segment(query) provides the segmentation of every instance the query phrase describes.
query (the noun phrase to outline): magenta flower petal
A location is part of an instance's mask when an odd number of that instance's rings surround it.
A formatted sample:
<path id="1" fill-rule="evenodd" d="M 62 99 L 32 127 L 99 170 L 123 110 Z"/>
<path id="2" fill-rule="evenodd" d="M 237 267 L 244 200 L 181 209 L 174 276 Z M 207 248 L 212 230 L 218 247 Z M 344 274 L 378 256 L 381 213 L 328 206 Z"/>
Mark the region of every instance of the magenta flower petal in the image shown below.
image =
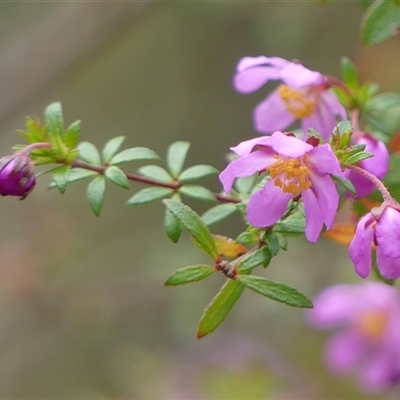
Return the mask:
<path id="1" fill-rule="evenodd" d="M 382 253 L 389 257 L 396 258 L 400 258 L 400 212 L 388 206 L 383 212 L 379 219 L 376 229 L 376 240 L 381 253 Z"/>
<path id="2" fill-rule="evenodd" d="M 383 253 L 381 245 L 377 247 L 377 262 L 380 272 L 385 278 L 390 279 L 396 279 L 400 277 L 400 258 L 393 258 L 388 256 Z"/>
<path id="3" fill-rule="evenodd" d="M 374 236 L 374 232 L 371 226 L 374 220 L 371 214 L 367 214 L 360 219 L 357 225 L 355 235 L 349 247 L 349 255 L 355 266 L 357 274 L 363 278 L 366 278 L 369 274 L 371 270 L 372 262 L 371 253 L 373 240 Z"/>
<path id="4" fill-rule="evenodd" d="M 221 182 L 226 193 L 230 193 L 235 179 L 238 177 L 243 177 L 250 176 L 264 169 L 276 161 L 271 154 L 271 157 L 263 151 L 259 150 L 252 153 L 245 157 L 240 158 L 232 162 L 220 173 L 219 178 Z"/>
<path id="5" fill-rule="evenodd" d="M 268 136 L 264 136 L 245 141 L 234 147 L 229 148 L 237 154 L 242 157 L 249 155 L 255 146 L 270 146 L 271 142 L 271 138 Z M 267 148 L 265 148 L 265 151 L 267 151 Z"/>
<path id="6" fill-rule="evenodd" d="M 309 154 L 308 158 L 311 163 L 314 164 L 320 173 L 341 175 L 342 173 L 339 161 L 328 144 L 324 144 L 313 148 L 313 149 Z"/>
<path id="7" fill-rule="evenodd" d="M 339 201 L 339 195 L 337 191 L 336 187 L 329 175 L 324 175 L 314 172 L 311 176 L 312 185 L 311 189 L 314 193 L 320 208 L 323 214 L 323 221 L 329 230 L 333 224 L 337 212 Z"/>
<path id="8" fill-rule="evenodd" d="M 359 380 L 359 385 L 366 391 L 372 393 L 377 393 L 382 391 L 388 388 L 391 384 L 390 378 L 393 370 L 393 362 L 390 355 L 385 352 L 379 351 L 375 351 L 374 354 L 369 356 L 368 362 L 364 361 L 362 367 L 360 371 Z"/>
<path id="9" fill-rule="evenodd" d="M 357 364 L 366 348 L 366 344 L 360 335 L 353 331 L 349 330 L 345 330 L 334 335 L 328 342 L 325 349 L 325 356 L 326 364 L 336 373 L 345 374 L 351 371 Z"/>
<path id="10" fill-rule="evenodd" d="M 311 85 L 320 85 L 324 83 L 324 78 L 322 74 L 316 71 L 312 71 L 308 69 L 302 65 L 297 63 L 288 63 L 282 70 L 280 76 L 283 81 L 288 85 L 294 88 L 300 88 Z"/>
<path id="11" fill-rule="evenodd" d="M 259 132 L 266 133 L 271 133 L 275 131 L 279 131 L 284 129 L 295 121 L 295 117 L 287 108 L 278 91 L 275 90 L 263 101 L 258 104 L 253 113 L 256 128 Z"/>
<path id="12" fill-rule="evenodd" d="M 314 308 L 307 311 L 308 322 L 315 327 L 320 328 L 331 328 L 348 321 L 357 311 L 351 304 L 354 297 L 354 287 L 350 285 L 346 285 L 342 284 L 329 287 L 321 292 L 314 300 Z"/>
<path id="13" fill-rule="evenodd" d="M 346 120 L 347 118 L 346 110 L 345 109 L 338 99 L 333 93 L 332 91 L 328 90 L 324 91 L 322 91 L 320 95 L 322 99 L 322 100 L 331 111 L 332 112 L 337 115 L 343 120 Z"/>
<path id="14" fill-rule="evenodd" d="M 244 94 L 251 93 L 259 89 L 270 80 L 274 80 L 279 79 L 280 75 L 280 71 L 274 67 L 269 67 L 263 66 L 261 67 L 255 67 L 247 69 L 242 72 L 238 73 L 234 76 L 233 84 L 235 89 L 239 92 Z"/>
<path id="15" fill-rule="evenodd" d="M 260 227 L 267 227 L 272 225 L 279 220 L 286 210 L 289 202 L 292 197 L 292 195 L 288 193 L 283 193 L 280 188 L 276 186 L 272 180 L 269 180 L 266 184 L 264 188 L 253 194 L 249 201 L 247 208 L 247 214 L 248 220 L 253 226 Z"/>
<path id="16" fill-rule="evenodd" d="M 328 141 L 331 134 L 337 123 L 334 115 L 327 105 L 322 101 L 324 100 L 320 99 L 316 102 L 316 106 L 313 114 L 309 117 L 304 118 L 302 122 L 302 129 L 305 134 L 309 128 L 312 128 L 319 132 L 325 141 Z"/>
<path id="17" fill-rule="evenodd" d="M 268 65 L 268 64 L 278 68 L 282 68 L 291 62 L 282 58 L 278 57 L 271 57 L 260 56 L 256 57 L 245 57 L 240 60 L 237 66 L 237 72 L 241 72 L 250 68 L 259 66 Z"/>
<path id="18" fill-rule="evenodd" d="M 271 137 L 270 145 L 273 150 L 277 153 L 283 156 L 291 158 L 298 158 L 303 156 L 314 149 L 312 146 L 292 136 L 288 136 L 280 132 L 275 132 Z"/>
<path id="19" fill-rule="evenodd" d="M 305 215 L 306 221 L 306 229 L 305 233 L 307 240 L 313 243 L 317 241 L 321 232 L 323 225 L 324 216 L 314 192 L 311 190 L 307 190 L 302 192 L 302 196 L 304 204 Z"/>
<path id="20" fill-rule="evenodd" d="M 373 137 L 368 135 L 363 135 L 357 142 L 357 144 L 365 144 L 366 146 L 365 151 L 374 154 L 374 157 L 367 159 L 363 160 L 360 164 L 362 168 L 372 173 L 376 176 L 381 179 L 385 177 L 388 172 L 389 166 L 389 154 L 388 150 L 386 146 L 383 142 L 378 140 Z"/>

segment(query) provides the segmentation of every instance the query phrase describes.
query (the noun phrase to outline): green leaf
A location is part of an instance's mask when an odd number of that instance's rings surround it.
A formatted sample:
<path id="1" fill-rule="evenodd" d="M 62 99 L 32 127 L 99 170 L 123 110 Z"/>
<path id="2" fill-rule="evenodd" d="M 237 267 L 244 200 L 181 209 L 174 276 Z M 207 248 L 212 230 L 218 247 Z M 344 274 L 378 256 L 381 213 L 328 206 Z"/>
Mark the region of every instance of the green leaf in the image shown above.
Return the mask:
<path id="1" fill-rule="evenodd" d="M 176 217 L 170 212 L 168 208 L 165 209 L 164 222 L 164 228 L 166 233 L 169 238 L 173 243 L 177 243 L 179 240 L 181 236 L 183 228 L 182 225 Z"/>
<path id="2" fill-rule="evenodd" d="M 362 30 L 362 36 L 363 40 L 366 45 L 373 45 L 381 43 L 395 36 L 400 26 L 400 6 L 397 1 L 383 0 L 378 0 L 373 3 L 364 15 L 361 28 Z"/>
<path id="3" fill-rule="evenodd" d="M 214 241 L 211 235 L 211 233 L 198 214 L 193 211 L 192 209 L 178 201 L 168 199 L 163 201 L 166 206 L 184 226 L 197 243 L 201 249 L 211 256 L 214 261 L 218 258 L 218 251 Z"/>
<path id="4" fill-rule="evenodd" d="M 71 149 L 75 148 L 78 142 L 80 134 L 81 128 L 81 121 L 77 120 L 70 125 L 65 133 L 62 137 L 63 142 L 64 142 L 69 149 Z"/>
<path id="5" fill-rule="evenodd" d="M 358 86 L 358 78 L 357 71 L 354 64 L 350 59 L 346 57 L 342 57 L 341 62 L 341 68 L 343 80 L 346 85 L 351 89 L 356 89 Z"/>
<path id="6" fill-rule="evenodd" d="M 364 116 L 367 122 L 369 122 L 373 127 L 391 137 L 400 127 L 400 94 L 394 93 L 384 93 L 376 96 L 367 101 L 365 105 L 365 111 Z"/>
<path id="7" fill-rule="evenodd" d="M 51 133 L 61 135 L 64 131 L 64 125 L 62 111 L 62 107 L 60 102 L 54 102 L 48 106 L 45 110 L 45 121 L 47 125 L 48 129 Z"/>
<path id="8" fill-rule="evenodd" d="M 101 175 L 92 180 L 88 187 L 87 192 L 88 200 L 91 208 L 95 215 L 99 216 L 101 213 L 105 195 L 106 184 L 105 177 Z"/>
<path id="9" fill-rule="evenodd" d="M 338 175 L 332 174 L 332 178 L 345 189 L 356 195 L 356 191 L 354 186 L 351 181 Z"/>
<path id="10" fill-rule="evenodd" d="M 161 167 L 156 165 L 148 165 L 138 169 L 138 171 L 142 176 L 159 181 L 169 183 L 173 181 L 173 179 L 167 171 Z"/>
<path id="11" fill-rule="evenodd" d="M 68 182 L 68 177 L 71 169 L 71 165 L 65 165 L 52 170 L 52 183 L 53 181 L 55 187 L 59 188 L 60 193 L 64 194 L 66 190 Z"/>
<path id="12" fill-rule="evenodd" d="M 247 275 L 238 275 L 237 280 L 250 289 L 262 295 L 271 299 L 291 306 L 303 308 L 312 308 L 313 306 L 312 302 L 303 294 L 298 291 L 294 288 L 281 283 L 270 280 L 263 277 Z"/>
<path id="13" fill-rule="evenodd" d="M 129 181 L 125 174 L 121 169 L 116 166 L 110 166 L 105 170 L 105 174 L 106 178 L 117 186 L 126 189 L 130 190 L 130 186 Z"/>
<path id="14" fill-rule="evenodd" d="M 211 175 L 213 175 L 219 172 L 216 168 L 213 167 L 208 165 L 204 165 L 200 164 L 201 165 L 196 165 L 189 168 L 184 171 L 179 175 L 179 179 L 181 182 L 185 182 L 198 179 L 204 177 Z"/>
<path id="15" fill-rule="evenodd" d="M 238 193 L 245 194 L 250 194 L 252 191 L 257 182 L 257 178 L 255 175 L 248 177 L 242 177 L 235 180 L 235 184 L 234 185 Z"/>
<path id="16" fill-rule="evenodd" d="M 248 253 L 242 260 L 238 265 L 237 268 L 239 272 L 250 271 L 255 268 L 261 265 L 267 268 L 272 258 L 272 254 L 270 248 L 265 246 L 255 251 Z"/>
<path id="17" fill-rule="evenodd" d="M 99 165 L 97 166 L 102 165 L 100 155 L 97 149 L 92 143 L 88 142 L 82 142 L 78 145 L 79 153 L 79 158 L 84 161 L 90 164 Z"/>
<path id="18" fill-rule="evenodd" d="M 246 246 L 252 246 L 258 243 L 259 242 L 259 238 L 257 234 L 253 232 L 247 231 L 246 232 L 242 232 L 235 240 L 236 242 Z"/>
<path id="19" fill-rule="evenodd" d="M 94 171 L 84 169 L 80 168 L 74 168 L 72 169 L 71 169 L 69 174 L 68 181 L 69 183 L 81 180 L 89 177 L 92 176 L 98 175 L 98 173 Z"/>
<path id="20" fill-rule="evenodd" d="M 240 282 L 233 280 L 228 280 L 214 298 L 205 310 L 199 324 L 197 335 L 198 339 L 213 332 L 225 319 L 243 292 L 245 288 Z"/>
<path id="21" fill-rule="evenodd" d="M 237 211 L 237 208 L 235 204 L 231 203 L 227 203 L 223 204 L 220 204 L 206 211 L 201 217 L 204 223 L 208 226 L 212 225 L 223 220 Z"/>
<path id="22" fill-rule="evenodd" d="M 150 203 L 164 198 L 173 194 L 173 190 L 168 188 L 158 187 L 150 187 L 141 190 L 133 195 L 127 202 L 128 205 L 140 205 Z"/>
<path id="23" fill-rule="evenodd" d="M 215 268 L 213 266 L 203 265 L 195 265 L 181 268 L 177 270 L 171 275 L 169 277 L 165 283 L 166 286 L 174 286 L 187 283 L 198 281 L 203 279 L 207 277 L 216 272 Z"/>
<path id="24" fill-rule="evenodd" d="M 104 163 L 106 164 L 110 163 L 111 160 L 117 152 L 125 139 L 125 136 L 119 136 L 113 138 L 106 143 L 102 151 L 102 155 Z"/>
<path id="25" fill-rule="evenodd" d="M 202 186 L 198 185 L 186 185 L 179 189 L 180 193 L 192 198 L 198 199 L 200 200 L 211 201 L 215 202 L 217 200 L 216 199 L 213 193 L 208 189 Z"/>
<path id="26" fill-rule="evenodd" d="M 190 147 L 190 143 L 183 141 L 178 141 L 171 144 L 168 149 L 167 154 L 167 165 L 168 169 L 172 176 L 172 177 L 177 178 L 181 172 L 186 158 L 187 153 Z"/>
<path id="27" fill-rule="evenodd" d="M 363 160 L 370 158 L 374 156 L 374 154 L 366 152 L 358 152 L 358 153 L 351 155 L 346 161 L 346 163 L 352 165 L 357 163 Z"/>
<path id="28" fill-rule="evenodd" d="M 271 250 L 272 256 L 274 256 L 278 253 L 280 248 L 278 235 L 275 232 L 271 231 L 267 231 L 264 236 L 264 239 L 268 245 Z"/>
<path id="29" fill-rule="evenodd" d="M 286 235 L 299 235 L 305 233 L 305 219 L 301 212 L 296 212 L 283 220 L 278 222 L 274 225 L 273 232 L 280 233 Z"/>
<path id="30" fill-rule="evenodd" d="M 123 151 L 119 153 L 112 158 L 109 163 L 112 165 L 116 165 L 130 161 L 145 160 L 159 159 L 159 157 L 153 150 L 143 147 L 133 147 L 135 148 L 130 148 Z"/>

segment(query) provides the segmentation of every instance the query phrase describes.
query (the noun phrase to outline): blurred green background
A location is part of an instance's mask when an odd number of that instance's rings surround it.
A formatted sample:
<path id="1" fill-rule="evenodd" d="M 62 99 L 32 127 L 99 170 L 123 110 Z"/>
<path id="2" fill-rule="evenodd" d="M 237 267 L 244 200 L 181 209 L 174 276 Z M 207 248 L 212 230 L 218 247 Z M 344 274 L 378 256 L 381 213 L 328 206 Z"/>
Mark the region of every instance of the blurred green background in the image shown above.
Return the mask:
<path id="1" fill-rule="evenodd" d="M 0 399 L 364 399 L 351 378 L 336 379 L 324 369 L 320 354 L 327 334 L 313 331 L 305 325 L 303 312 L 270 301 L 247 291 L 218 332 L 199 341 L 195 337 L 197 322 L 206 306 L 223 281 L 220 275 L 186 287 L 163 288 L 166 277 L 178 267 L 208 261 L 185 236 L 177 246 L 169 242 L 162 230 L 163 207 L 159 204 L 136 207 L 124 207 L 129 193 L 109 187 L 102 216 L 94 218 L 86 202 L 84 181 L 70 186 L 64 196 L 47 189 L 48 177 L 41 178 L 35 191 L 23 202 L 7 197 L 0 200 Z M 358 29 L 363 11 L 357 2 L 345 1 L 324 5 L 319 2 L 146 2 L 0 2 L 0 111 L 1 155 L 7 155 L 14 144 L 24 142 L 14 132 L 23 128 L 25 115 L 40 116 L 47 104 L 61 100 L 67 124 L 78 118 L 83 121 L 82 140 L 89 140 L 101 148 L 110 136 L 127 135 L 125 146 L 148 146 L 163 156 L 169 143 L 176 140 L 189 140 L 192 144 L 187 165 L 204 162 L 223 169 L 228 148 L 255 135 L 251 118 L 252 108 L 267 94 L 268 88 L 247 97 L 235 93 L 230 82 L 240 57 L 261 55 L 300 59 L 312 69 L 338 76 L 341 56 L 346 55 L 357 63 L 363 80 L 377 80 L 384 90 L 399 90 L 399 45 L 393 41 L 369 50 L 361 46 Z M 279 255 L 263 275 L 291 284 L 312 297 L 324 287 L 337 282 L 358 281 L 343 246 L 324 240 L 314 246 L 301 239 L 292 239 L 288 253 Z M 234 236 L 243 228 L 238 217 L 213 228 L 214 232 Z M 216 177 L 204 182 L 219 191 Z M 383 399 L 398 399 L 398 392 L 379 396 Z M 207 208 L 204 204 L 190 202 L 200 213 Z M 128 164 L 131 172 L 143 164 Z"/>

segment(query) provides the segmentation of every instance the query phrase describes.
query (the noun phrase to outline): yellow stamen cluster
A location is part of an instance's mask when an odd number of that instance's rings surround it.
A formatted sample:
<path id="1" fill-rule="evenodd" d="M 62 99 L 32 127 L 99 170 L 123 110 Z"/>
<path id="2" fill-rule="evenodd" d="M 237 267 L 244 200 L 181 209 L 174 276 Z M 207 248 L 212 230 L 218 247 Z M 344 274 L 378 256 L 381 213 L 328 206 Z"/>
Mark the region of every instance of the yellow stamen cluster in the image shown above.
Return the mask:
<path id="1" fill-rule="evenodd" d="M 303 90 L 294 89 L 286 85 L 280 85 L 277 90 L 285 104 L 289 112 L 290 112 L 298 119 L 309 117 L 313 114 L 315 107 L 315 101 L 312 96 L 308 94 Z"/>
<path id="2" fill-rule="evenodd" d="M 283 193 L 290 193 L 295 196 L 300 194 L 304 190 L 309 189 L 312 185 L 310 178 L 311 173 L 305 162 L 308 155 L 306 155 L 297 159 L 278 156 L 273 156 L 279 160 L 270 166 L 268 170 L 272 179 L 274 179 L 274 184 L 282 189 Z"/>
<path id="3" fill-rule="evenodd" d="M 384 311 L 378 310 L 376 311 L 371 311 L 360 316 L 357 322 L 357 328 L 361 331 L 363 335 L 372 340 L 376 340 L 381 338 L 387 327 L 388 320 L 387 319 L 387 315 Z"/>

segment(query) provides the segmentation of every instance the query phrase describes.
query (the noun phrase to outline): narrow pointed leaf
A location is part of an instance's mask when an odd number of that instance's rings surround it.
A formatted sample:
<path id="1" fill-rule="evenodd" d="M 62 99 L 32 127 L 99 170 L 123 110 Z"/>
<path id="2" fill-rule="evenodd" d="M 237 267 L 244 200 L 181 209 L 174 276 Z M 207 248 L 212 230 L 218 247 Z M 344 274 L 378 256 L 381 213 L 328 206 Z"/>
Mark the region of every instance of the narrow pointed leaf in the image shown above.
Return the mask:
<path id="1" fill-rule="evenodd" d="M 79 153 L 79 158 L 84 161 L 91 164 L 97 165 L 101 165 L 101 160 L 100 155 L 97 149 L 92 143 L 88 142 L 83 142 L 78 145 Z"/>
<path id="2" fill-rule="evenodd" d="M 62 137 L 63 142 L 67 145 L 67 147 L 71 149 L 75 148 L 79 140 L 80 133 L 81 129 L 81 121 L 77 120 L 70 125 L 65 133 Z"/>
<path id="3" fill-rule="evenodd" d="M 352 165 L 357 163 L 361 161 L 369 158 L 374 157 L 374 154 L 366 152 L 360 152 L 355 154 L 354 154 L 347 159 L 346 162 L 347 164 L 351 164 Z"/>
<path id="4" fill-rule="evenodd" d="M 238 275 L 237 280 L 250 289 L 262 295 L 271 299 L 291 306 L 303 308 L 312 308 L 313 306 L 311 301 L 306 296 L 295 289 L 282 283 L 270 280 L 263 277 L 247 275 Z"/>
<path id="5" fill-rule="evenodd" d="M 60 193 L 64 194 L 66 190 L 68 182 L 69 172 L 70 174 L 71 167 L 70 165 L 66 165 L 55 169 L 52 172 L 52 183 L 54 183 L 54 186 L 58 188 L 60 191 Z"/>
<path id="6" fill-rule="evenodd" d="M 228 280 L 206 308 L 200 321 L 197 336 L 199 338 L 211 333 L 223 322 L 245 289 L 245 286 L 239 282 L 234 280 Z"/>
<path id="7" fill-rule="evenodd" d="M 356 195 L 356 191 L 354 186 L 351 181 L 347 179 L 337 175 L 332 174 L 332 178 L 341 185 L 341 186 L 355 195 Z"/>
<path id="8" fill-rule="evenodd" d="M 165 283 L 166 286 L 174 286 L 187 283 L 201 280 L 207 277 L 216 272 L 215 268 L 213 266 L 203 265 L 195 265 L 181 268 L 176 271 L 169 277 Z"/>
<path id="9" fill-rule="evenodd" d="M 351 89 L 356 89 L 358 86 L 358 76 L 357 71 L 354 64 L 350 59 L 346 57 L 342 57 L 341 62 L 341 67 L 342 77 L 345 84 Z"/>
<path id="10" fill-rule="evenodd" d="M 218 258 L 218 251 L 213 239 L 209 230 L 200 217 L 200 216 L 187 206 L 178 201 L 168 200 L 162 200 L 166 206 L 184 226 L 197 243 L 201 249 L 211 256 L 214 260 Z"/>
<path id="11" fill-rule="evenodd" d="M 173 194 L 173 190 L 168 188 L 156 187 L 150 187 L 141 190 L 135 194 L 128 200 L 127 205 L 140 205 L 150 203 L 164 198 Z"/>
<path id="12" fill-rule="evenodd" d="M 77 181 L 93 176 L 98 175 L 98 173 L 94 171 L 78 168 L 74 168 L 70 170 L 68 177 L 68 183 L 76 182 Z M 53 181 L 49 183 L 49 188 L 53 188 L 57 186 L 56 185 Z"/>
<path id="13" fill-rule="evenodd" d="M 104 200 L 106 186 L 105 177 L 101 175 L 95 178 L 89 185 L 87 191 L 88 200 L 91 208 L 95 215 L 98 216 L 102 213 L 101 212 Z"/>
<path id="14" fill-rule="evenodd" d="M 183 229 L 182 225 L 178 219 L 170 212 L 168 208 L 165 209 L 164 222 L 164 228 L 166 233 L 169 238 L 173 243 L 177 243 L 179 240 L 181 236 Z"/>
<path id="15" fill-rule="evenodd" d="M 104 163 L 106 164 L 110 163 L 111 160 L 117 152 L 125 139 L 125 136 L 119 136 L 113 138 L 106 143 L 102 151 L 102 155 Z"/>
<path id="16" fill-rule="evenodd" d="M 45 121 L 47 125 L 49 131 L 54 134 L 62 134 L 64 131 L 64 125 L 62 111 L 62 107 L 60 102 L 54 102 L 48 106 L 45 110 Z"/>
<path id="17" fill-rule="evenodd" d="M 130 161 L 142 160 L 146 160 L 159 159 L 159 157 L 153 150 L 143 147 L 133 147 L 135 148 L 130 148 L 123 151 L 117 154 L 111 159 L 110 164 L 112 165 L 116 165 Z"/>
<path id="18" fill-rule="evenodd" d="M 223 220 L 237 211 L 237 208 L 235 204 L 231 203 L 226 203 L 224 204 L 220 204 L 208 210 L 202 215 L 202 219 L 207 226 L 213 225 L 214 224 Z"/>
<path id="19" fill-rule="evenodd" d="M 159 166 L 155 165 L 147 165 L 149 166 L 140 167 L 138 171 L 142 176 L 159 181 L 168 183 L 173 181 L 173 179 L 169 173 L 163 168 Z"/>
<path id="20" fill-rule="evenodd" d="M 183 141 L 178 141 L 171 144 L 168 149 L 167 154 L 167 166 L 169 171 L 174 178 L 178 177 L 182 170 L 184 162 L 186 158 L 187 153 L 190 147 L 190 143 Z"/>
<path id="21" fill-rule="evenodd" d="M 182 172 L 179 176 L 179 180 L 183 182 L 194 180 L 211 175 L 217 174 L 218 170 L 212 166 L 199 164 L 201 165 L 196 165 L 189 168 Z"/>
<path id="22" fill-rule="evenodd" d="M 106 169 L 105 174 L 106 178 L 117 186 L 126 189 L 130 190 L 130 186 L 129 181 L 125 174 L 121 169 L 116 166 L 111 166 Z"/>
<path id="23" fill-rule="evenodd" d="M 245 256 L 239 264 L 237 268 L 239 272 L 250 271 L 255 268 L 261 265 L 268 266 L 272 258 L 272 254 L 270 249 L 266 246 L 265 246 Z"/>
<path id="24" fill-rule="evenodd" d="M 198 185 L 185 185 L 179 189 L 179 192 L 189 197 L 201 200 L 208 201 L 216 202 L 216 199 L 212 192 L 208 189 L 202 186 Z"/>

